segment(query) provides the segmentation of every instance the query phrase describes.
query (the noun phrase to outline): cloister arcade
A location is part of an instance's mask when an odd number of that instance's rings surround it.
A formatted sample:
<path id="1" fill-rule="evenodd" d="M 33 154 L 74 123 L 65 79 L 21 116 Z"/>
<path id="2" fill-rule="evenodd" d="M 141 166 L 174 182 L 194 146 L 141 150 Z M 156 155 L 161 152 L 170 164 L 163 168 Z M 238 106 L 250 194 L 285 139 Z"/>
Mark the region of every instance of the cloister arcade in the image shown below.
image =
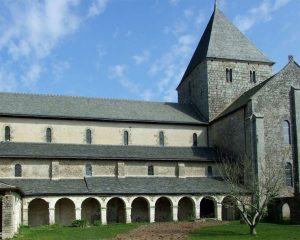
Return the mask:
<path id="1" fill-rule="evenodd" d="M 142 222 L 154 222 L 177 221 L 205 218 L 214 218 L 220 220 L 231 220 L 236 219 L 237 214 L 233 208 L 228 207 L 228 202 L 231 202 L 230 197 L 222 196 L 132 196 L 128 197 L 120 196 L 101 197 L 97 196 L 87 196 L 83 197 L 75 196 L 27 198 L 23 199 L 23 224 L 32 226 L 54 224 L 69 225 L 74 219 L 84 219 L 91 223 L 99 219 L 102 224 Z"/>

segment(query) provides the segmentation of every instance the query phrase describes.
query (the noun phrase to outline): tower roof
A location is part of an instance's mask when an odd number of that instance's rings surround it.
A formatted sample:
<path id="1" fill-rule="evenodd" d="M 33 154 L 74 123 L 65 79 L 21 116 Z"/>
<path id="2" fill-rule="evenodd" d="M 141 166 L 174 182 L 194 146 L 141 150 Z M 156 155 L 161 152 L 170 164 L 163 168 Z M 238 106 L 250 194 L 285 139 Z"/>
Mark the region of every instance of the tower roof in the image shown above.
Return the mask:
<path id="1" fill-rule="evenodd" d="M 247 61 L 266 63 L 273 64 L 273 62 L 266 57 L 232 22 L 219 10 L 215 3 L 215 8 L 213 13 L 205 30 L 190 62 L 186 70 L 181 82 L 193 71 L 193 69 L 205 59 L 207 58 L 211 58 Z"/>

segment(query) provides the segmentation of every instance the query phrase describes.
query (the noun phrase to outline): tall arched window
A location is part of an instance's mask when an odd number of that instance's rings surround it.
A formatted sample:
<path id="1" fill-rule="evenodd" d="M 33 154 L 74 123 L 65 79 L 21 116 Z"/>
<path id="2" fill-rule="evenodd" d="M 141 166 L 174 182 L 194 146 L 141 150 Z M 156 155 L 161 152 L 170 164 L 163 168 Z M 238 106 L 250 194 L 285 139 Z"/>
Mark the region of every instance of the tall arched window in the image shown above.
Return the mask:
<path id="1" fill-rule="evenodd" d="M 154 175 L 154 169 L 153 165 L 148 165 L 148 175 L 150 176 Z"/>
<path id="2" fill-rule="evenodd" d="M 16 164 L 15 167 L 15 177 L 22 177 L 22 166 L 20 164 Z"/>
<path id="3" fill-rule="evenodd" d="M 7 126 L 5 128 L 5 141 L 10 141 L 11 139 L 11 133 L 10 128 L 11 127 Z"/>
<path id="4" fill-rule="evenodd" d="M 256 73 L 257 72 L 253 71 L 253 83 L 256 83 Z"/>
<path id="5" fill-rule="evenodd" d="M 86 164 L 85 167 L 85 176 L 92 176 L 92 165 L 90 164 Z"/>
<path id="6" fill-rule="evenodd" d="M 164 146 L 164 133 L 165 132 L 161 131 L 159 133 L 159 142 L 160 146 Z"/>
<path id="7" fill-rule="evenodd" d="M 90 129 L 87 129 L 86 132 L 86 143 L 91 144 L 92 142 L 92 133 Z"/>
<path id="8" fill-rule="evenodd" d="M 207 173 L 208 177 L 212 177 L 213 175 L 212 167 L 210 166 L 208 166 L 207 169 Z"/>
<path id="9" fill-rule="evenodd" d="M 193 146 L 196 147 L 197 145 L 197 134 L 195 133 L 193 133 Z"/>
<path id="10" fill-rule="evenodd" d="M 290 124 L 289 121 L 285 120 L 283 123 L 283 143 L 286 144 L 291 144 L 290 128 Z"/>
<path id="11" fill-rule="evenodd" d="M 46 133 L 46 141 L 47 143 L 51 143 L 52 141 L 52 132 L 51 128 L 47 128 Z"/>
<path id="12" fill-rule="evenodd" d="M 226 81 L 228 82 L 232 82 L 233 78 L 233 73 L 232 69 L 230 69 L 226 68 Z"/>
<path id="13" fill-rule="evenodd" d="M 293 185 L 293 179 L 292 168 L 292 164 L 290 163 L 286 163 L 285 168 L 285 174 L 286 182 L 286 186 L 288 186 L 292 187 Z"/>
<path id="14" fill-rule="evenodd" d="M 128 131 L 124 131 L 124 145 L 128 145 L 129 140 Z"/>

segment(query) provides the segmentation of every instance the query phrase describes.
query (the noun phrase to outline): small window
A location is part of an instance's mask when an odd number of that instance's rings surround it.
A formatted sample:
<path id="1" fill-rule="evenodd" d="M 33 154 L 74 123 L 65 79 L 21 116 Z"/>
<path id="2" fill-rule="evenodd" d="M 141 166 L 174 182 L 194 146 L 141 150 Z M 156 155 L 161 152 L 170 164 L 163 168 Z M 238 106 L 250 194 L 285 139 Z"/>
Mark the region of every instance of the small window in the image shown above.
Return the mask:
<path id="1" fill-rule="evenodd" d="M 290 124 L 289 121 L 285 120 L 283 123 L 283 143 L 286 144 L 291 144 L 290 128 Z"/>
<path id="2" fill-rule="evenodd" d="M 152 165 L 148 165 L 148 175 L 150 176 L 154 175 L 154 166 Z"/>
<path id="3" fill-rule="evenodd" d="M 197 143 L 198 138 L 197 140 L 197 135 L 195 132 L 193 135 L 193 145 L 195 148 L 198 144 Z"/>
<path id="4" fill-rule="evenodd" d="M 92 133 L 90 129 L 87 129 L 86 132 L 86 142 L 87 144 L 91 144 L 92 142 Z"/>
<path id="5" fill-rule="evenodd" d="M 292 168 L 292 164 L 290 163 L 286 163 L 285 168 L 286 185 L 287 186 L 288 186 L 292 187 L 293 185 Z"/>
<path id="6" fill-rule="evenodd" d="M 212 177 L 213 175 L 212 167 L 210 166 L 208 166 L 207 171 L 207 173 L 208 177 Z"/>
<path id="7" fill-rule="evenodd" d="M 20 164 L 16 164 L 15 167 L 15 177 L 22 177 L 22 166 Z"/>
<path id="8" fill-rule="evenodd" d="M 160 146 L 164 146 L 164 133 L 165 132 L 161 131 L 159 133 L 159 142 Z"/>
<path id="9" fill-rule="evenodd" d="M 128 131 L 124 131 L 124 145 L 128 145 L 129 138 L 128 133 Z"/>
<path id="10" fill-rule="evenodd" d="M 52 132 L 51 128 L 47 128 L 46 133 L 46 141 L 47 143 L 51 143 L 52 141 Z"/>
<path id="11" fill-rule="evenodd" d="M 256 72 L 254 71 L 250 71 L 250 82 L 255 83 L 256 83 Z"/>
<path id="12" fill-rule="evenodd" d="M 233 74 L 232 69 L 226 68 L 226 81 L 228 82 L 232 82 L 233 78 Z"/>
<path id="13" fill-rule="evenodd" d="M 92 176 L 92 165 L 90 164 L 86 164 L 85 167 L 85 176 Z"/>
<path id="14" fill-rule="evenodd" d="M 11 127 L 7 126 L 5 128 L 5 141 L 11 141 L 11 135 L 10 128 Z"/>

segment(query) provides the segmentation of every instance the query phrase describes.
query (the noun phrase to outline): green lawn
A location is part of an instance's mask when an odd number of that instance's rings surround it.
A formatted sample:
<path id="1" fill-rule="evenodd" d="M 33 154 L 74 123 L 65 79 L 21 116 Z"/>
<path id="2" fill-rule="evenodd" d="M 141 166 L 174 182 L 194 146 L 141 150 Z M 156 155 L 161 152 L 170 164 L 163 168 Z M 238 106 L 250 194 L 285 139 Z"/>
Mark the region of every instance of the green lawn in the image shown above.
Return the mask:
<path id="1" fill-rule="evenodd" d="M 94 226 L 85 228 L 65 227 L 58 226 L 54 225 L 52 226 L 34 227 L 28 228 L 30 227 L 21 227 L 20 232 L 14 239 L 21 240 L 82 240 L 92 240 L 109 239 L 117 235 L 117 234 L 126 232 L 131 230 L 141 225 L 139 224 L 116 224 L 114 225 L 98 226 Z"/>
<path id="2" fill-rule="evenodd" d="M 234 222 L 229 224 L 218 226 L 212 227 L 208 227 L 194 231 L 195 232 L 191 233 L 189 239 L 192 240 L 246 240 L 250 239 L 261 240 L 296 240 L 300 240 L 300 226 L 292 225 L 284 225 L 274 224 L 260 223 L 257 228 L 257 236 L 253 237 L 249 236 L 249 229 L 247 225 L 241 224 L 237 222 Z"/>

